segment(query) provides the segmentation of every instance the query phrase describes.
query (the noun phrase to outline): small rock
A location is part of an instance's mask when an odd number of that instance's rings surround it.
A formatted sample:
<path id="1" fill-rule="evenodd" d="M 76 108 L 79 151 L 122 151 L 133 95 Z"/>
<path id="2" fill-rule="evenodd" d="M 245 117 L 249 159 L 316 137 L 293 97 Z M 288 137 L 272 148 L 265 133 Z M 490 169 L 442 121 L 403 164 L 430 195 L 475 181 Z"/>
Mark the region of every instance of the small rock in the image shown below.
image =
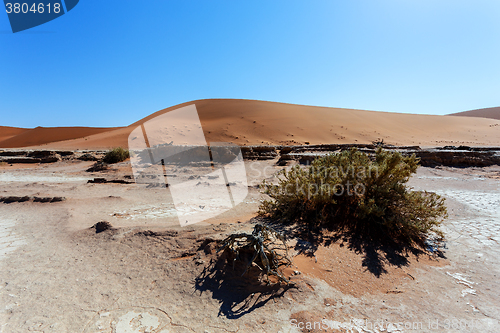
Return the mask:
<path id="1" fill-rule="evenodd" d="M 40 202 L 42 203 L 51 202 L 53 198 L 49 197 L 34 197 L 34 202 Z"/>
<path id="2" fill-rule="evenodd" d="M 88 183 L 105 183 L 108 181 L 104 178 L 95 178 L 92 180 L 88 180 Z"/>
<path id="3" fill-rule="evenodd" d="M 100 162 L 98 161 L 88 169 L 85 171 L 90 172 L 104 171 L 109 169 L 108 165 L 102 162 Z"/>
<path id="4" fill-rule="evenodd" d="M 95 155 L 88 153 L 86 153 L 77 158 L 79 159 L 77 160 L 88 161 L 98 161 L 98 159 Z"/>

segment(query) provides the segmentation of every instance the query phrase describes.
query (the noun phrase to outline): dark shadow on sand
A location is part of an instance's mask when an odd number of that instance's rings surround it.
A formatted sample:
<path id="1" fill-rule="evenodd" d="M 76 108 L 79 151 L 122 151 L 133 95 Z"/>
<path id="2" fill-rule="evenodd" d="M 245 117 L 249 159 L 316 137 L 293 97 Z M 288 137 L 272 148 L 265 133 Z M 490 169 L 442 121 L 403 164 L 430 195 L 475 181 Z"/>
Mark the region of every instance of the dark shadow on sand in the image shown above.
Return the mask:
<path id="1" fill-rule="evenodd" d="M 229 319 L 237 319 L 247 314 L 273 300 L 282 296 L 293 285 L 275 284 L 267 284 L 260 270 L 256 267 L 252 267 L 242 276 L 247 264 L 236 260 L 233 268 L 232 260 L 228 260 L 228 255 L 224 251 L 217 259 L 212 261 L 195 280 L 195 289 L 201 293 L 206 292 L 211 292 L 213 298 L 220 302 L 219 316 L 223 315 Z"/>
<path id="2" fill-rule="evenodd" d="M 288 225 L 261 218 L 259 222 L 268 224 L 276 230 L 284 233 L 290 238 L 297 238 L 295 249 L 298 253 L 308 256 L 313 256 L 320 245 L 327 247 L 335 243 L 339 243 L 341 247 L 344 246 L 358 254 L 363 255 L 363 266 L 371 273 L 378 277 L 388 272 L 385 267 L 388 265 L 400 268 L 409 265 L 408 256 L 412 255 L 416 257 L 433 255 L 440 258 L 446 258 L 443 251 L 439 248 L 431 251 L 425 248 L 425 243 L 421 246 L 413 245 L 409 245 L 386 238 L 377 238 L 355 230 L 330 230 L 318 228 L 314 229 L 306 225 Z"/>

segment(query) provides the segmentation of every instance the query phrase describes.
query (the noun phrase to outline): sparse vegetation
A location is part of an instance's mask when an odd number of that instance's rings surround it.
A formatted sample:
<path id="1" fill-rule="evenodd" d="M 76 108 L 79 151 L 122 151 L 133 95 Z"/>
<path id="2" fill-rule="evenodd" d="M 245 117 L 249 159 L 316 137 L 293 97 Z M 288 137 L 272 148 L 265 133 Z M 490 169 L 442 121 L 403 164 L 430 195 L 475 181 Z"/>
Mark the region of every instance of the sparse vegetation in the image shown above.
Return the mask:
<path id="1" fill-rule="evenodd" d="M 92 228 L 96 230 L 96 233 L 100 233 L 102 232 L 113 228 L 111 224 L 109 222 L 105 221 L 101 221 L 99 222 L 98 222 L 91 227 L 92 230 Z"/>
<path id="2" fill-rule="evenodd" d="M 267 282 L 269 283 L 269 276 L 275 276 L 279 282 L 289 283 L 289 281 L 282 272 L 282 268 L 290 265 L 291 261 L 288 256 L 288 250 L 285 238 L 282 234 L 265 225 L 257 224 L 251 234 L 243 233 L 231 234 L 224 240 L 219 251 L 228 251 L 233 262 L 233 270 L 236 260 L 241 261 L 246 263 L 246 267 L 242 274 L 242 276 L 254 265 L 258 267 L 268 278 Z"/>
<path id="3" fill-rule="evenodd" d="M 112 164 L 124 161 L 125 160 L 130 157 L 130 154 L 128 150 L 121 148 L 123 147 L 119 147 L 111 150 L 106 153 L 103 159 L 103 162 L 108 164 Z"/>
<path id="4" fill-rule="evenodd" d="M 443 198 L 434 193 L 413 191 L 406 185 L 411 175 L 417 171 L 419 160 L 414 156 L 404 156 L 397 152 L 391 152 L 378 148 L 373 158 L 357 149 L 353 149 L 315 159 L 309 167 L 295 166 L 289 170 L 282 170 L 278 176 L 279 180 L 276 185 L 263 182 L 263 192 L 271 198 L 262 202 L 258 213 L 286 223 L 298 222 L 312 228 L 326 228 L 339 231 L 346 231 L 365 236 L 372 240 L 381 241 L 395 241 L 402 244 L 423 246 L 424 242 L 431 234 L 442 238 L 443 234 L 438 228 L 443 219 L 447 217 L 447 212 Z"/>

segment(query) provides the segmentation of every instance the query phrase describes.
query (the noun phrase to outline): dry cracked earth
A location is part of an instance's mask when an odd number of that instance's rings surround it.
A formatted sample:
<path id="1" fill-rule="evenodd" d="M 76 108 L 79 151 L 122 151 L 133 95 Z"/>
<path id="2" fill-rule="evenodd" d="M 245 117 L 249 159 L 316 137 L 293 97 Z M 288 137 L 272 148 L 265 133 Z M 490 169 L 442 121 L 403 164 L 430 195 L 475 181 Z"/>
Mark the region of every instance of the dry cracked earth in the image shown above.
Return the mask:
<path id="1" fill-rule="evenodd" d="M 441 256 L 428 253 L 418 255 L 410 254 L 356 251 L 340 242 L 318 247 L 311 257 L 300 253 L 300 245 L 307 241 L 294 239 L 292 253 L 294 264 L 288 271 L 293 283 L 289 286 L 260 284 L 251 273 L 241 278 L 217 251 L 220 241 L 231 232 L 252 230 L 261 195 L 255 185 L 280 169 L 271 161 L 246 162 L 249 179 L 249 193 L 243 203 L 217 217 L 195 225 L 180 228 L 169 190 L 131 183 L 87 183 L 97 177 L 113 180 L 130 180 L 131 171 L 127 163 L 117 164 L 109 171 L 90 173 L 85 171 L 93 162 L 63 161 L 45 165 L 0 165 L 0 198 L 16 197 L 28 199 L 0 201 L 0 332 L 164 333 L 169 332 L 498 332 L 500 315 L 500 168 L 421 168 L 409 183 L 415 188 L 436 192 L 446 197 L 450 216 L 443 226 L 447 240 Z M 103 231 L 91 227 L 101 221 L 108 221 L 113 227 Z"/>

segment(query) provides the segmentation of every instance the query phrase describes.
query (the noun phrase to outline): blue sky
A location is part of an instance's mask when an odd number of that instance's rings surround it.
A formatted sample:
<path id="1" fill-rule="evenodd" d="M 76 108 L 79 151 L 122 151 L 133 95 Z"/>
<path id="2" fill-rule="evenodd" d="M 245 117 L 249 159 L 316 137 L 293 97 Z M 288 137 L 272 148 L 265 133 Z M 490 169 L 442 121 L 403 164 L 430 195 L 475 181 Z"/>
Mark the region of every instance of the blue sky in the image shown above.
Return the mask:
<path id="1" fill-rule="evenodd" d="M 409 113 L 442 114 L 500 105 L 500 1 L 424 0 L 251 0 L 146 0 L 82 0 L 72 11 L 53 21 L 26 31 L 12 34 L 6 12 L 0 13 L 0 125 L 24 127 L 49 126 L 118 126 L 127 125 L 158 110 L 191 100 L 209 98 L 244 98 L 301 104 Z"/>

